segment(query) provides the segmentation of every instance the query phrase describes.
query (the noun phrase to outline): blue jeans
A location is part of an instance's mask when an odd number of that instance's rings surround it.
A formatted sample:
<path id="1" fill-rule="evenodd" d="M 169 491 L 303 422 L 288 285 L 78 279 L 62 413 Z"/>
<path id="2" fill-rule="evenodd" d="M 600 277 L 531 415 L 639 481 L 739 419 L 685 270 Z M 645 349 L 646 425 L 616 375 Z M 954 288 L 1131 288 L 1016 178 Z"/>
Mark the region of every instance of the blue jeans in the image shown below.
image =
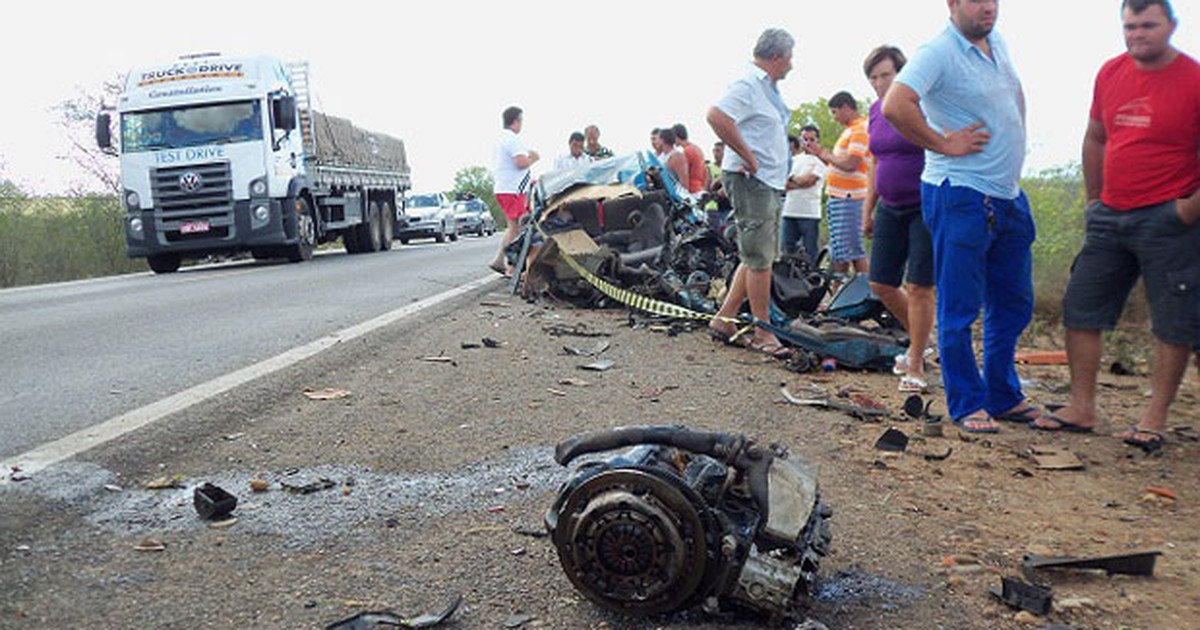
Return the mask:
<path id="1" fill-rule="evenodd" d="M 984 409 L 993 417 L 1014 408 L 1024 399 L 1014 362 L 1017 340 L 1031 320 L 1033 308 L 1032 262 L 1031 245 L 1037 235 L 1025 193 L 1012 200 L 989 197 L 971 188 L 952 186 L 947 181 L 938 186 L 922 183 L 922 206 L 924 219 L 933 239 L 940 358 L 949 413 L 955 420 Z M 983 373 L 981 374 L 974 354 L 971 329 L 983 308 Z"/>
<path id="2" fill-rule="evenodd" d="M 810 264 L 815 264 L 815 260 L 818 253 L 818 242 L 820 227 L 820 219 L 791 217 L 783 216 L 781 230 L 781 250 L 786 254 L 795 254 L 802 246 L 805 255 Z"/>

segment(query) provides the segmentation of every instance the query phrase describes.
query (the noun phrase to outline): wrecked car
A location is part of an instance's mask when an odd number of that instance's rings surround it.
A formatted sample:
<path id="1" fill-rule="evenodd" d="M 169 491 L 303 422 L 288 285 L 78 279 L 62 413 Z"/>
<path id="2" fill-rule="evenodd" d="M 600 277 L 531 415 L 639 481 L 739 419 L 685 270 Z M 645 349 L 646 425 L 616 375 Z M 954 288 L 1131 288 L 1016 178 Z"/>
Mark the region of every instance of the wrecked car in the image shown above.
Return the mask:
<path id="1" fill-rule="evenodd" d="M 575 436 L 559 444 L 554 457 L 561 466 L 583 459 L 544 517 L 564 571 L 576 589 L 596 604 L 628 615 L 651 616 L 701 606 L 708 612 L 748 610 L 776 620 L 802 616 L 814 594 L 820 559 L 829 553 L 831 508 L 821 502 L 814 469 L 779 445 L 764 446 L 737 434 L 695 431 L 678 425 L 620 428 Z"/>

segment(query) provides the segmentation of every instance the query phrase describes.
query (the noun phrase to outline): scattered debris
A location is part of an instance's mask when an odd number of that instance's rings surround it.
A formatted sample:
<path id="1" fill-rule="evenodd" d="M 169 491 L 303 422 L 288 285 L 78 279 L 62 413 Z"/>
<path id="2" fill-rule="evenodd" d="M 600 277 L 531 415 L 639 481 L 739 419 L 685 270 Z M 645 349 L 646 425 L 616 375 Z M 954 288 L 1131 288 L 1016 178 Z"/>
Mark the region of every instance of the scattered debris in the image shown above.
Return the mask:
<path id="1" fill-rule="evenodd" d="M 193 490 L 193 506 L 201 518 L 216 521 L 221 520 L 228 515 L 236 508 L 238 501 L 237 497 L 217 486 L 207 482 Z"/>
<path id="2" fill-rule="evenodd" d="M 550 533 L 544 529 L 540 529 L 519 527 L 512 528 L 514 534 L 538 539 L 550 537 Z"/>
<path id="3" fill-rule="evenodd" d="M 1012 578 L 1002 577 L 1002 584 L 1000 588 L 994 587 L 988 591 L 1009 606 L 1027 611 L 1040 616 L 1048 615 L 1052 609 L 1052 589 L 1028 583 Z"/>
<path id="4" fill-rule="evenodd" d="M 1112 375 L 1119 376 L 1137 376 L 1138 374 L 1136 367 L 1132 366 L 1125 362 L 1121 361 L 1115 361 L 1110 366 L 1109 371 Z"/>
<path id="5" fill-rule="evenodd" d="M 601 359 L 591 363 L 579 366 L 579 369 L 591 371 L 602 372 L 606 371 L 614 367 L 615 363 L 613 360 L 607 359 Z"/>
<path id="6" fill-rule="evenodd" d="M 601 331 L 595 331 L 590 329 L 586 323 L 581 322 L 574 324 L 552 323 L 543 326 L 543 331 L 553 336 L 603 337 L 610 337 L 612 333 Z"/>
<path id="7" fill-rule="evenodd" d="M 146 488 L 152 490 L 179 489 L 184 487 L 185 476 L 180 473 L 170 477 L 160 477 L 151 481 L 146 484 Z"/>
<path id="8" fill-rule="evenodd" d="M 160 552 L 166 549 L 166 544 L 156 538 L 147 537 L 137 542 L 134 546 L 134 550 L 145 552 Z"/>
<path id="9" fill-rule="evenodd" d="M 481 344 L 474 342 L 462 341 L 460 344 L 461 349 L 477 349 L 481 348 Z"/>
<path id="10" fill-rule="evenodd" d="M 782 387 L 781 392 L 787 402 L 794 405 L 823 407 L 844 412 L 850 415 L 864 420 L 889 417 L 891 413 L 886 409 L 870 408 L 863 406 L 853 405 L 842 403 L 825 398 L 801 399 L 791 394 L 786 387 Z"/>
<path id="11" fill-rule="evenodd" d="M 297 494 L 308 494 L 332 488 L 337 485 L 333 480 L 323 477 L 317 480 L 302 484 L 297 484 L 284 481 L 280 482 L 281 487 L 289 492 Z"/>
<path id="12" fill-rule="evenodd" d="M 502 505 L 496 505 L 485 508 L 488 513 L 496 514 L 504 512 L 506 508 Z"/>
<path id="13" fill-rule="evenodd" d="M 600 340 L 595 346 L 587 349 L 564 345 L 563 348 L 564 352 L 569 355 L 585 357 L 597 357 L 610 347 L 610 342 L 606 340 Z"/>
<path id="14" fill-rule="evenodd" d="M 1067 450 L 1053 447 L 1033 446 L 1030 450 L 1030 455 L 1035 463 L 1037 468 L 1045 470 L 1084 470 L 1085 464 L 1075 454 Z"/>
<path id="15" fill-rule="evenodd" d="M 390 611 L 364 612 L 326 626 L 326 630 L 373 630 L 379 626 L 417 629 L 433 627 L 442 623 L 451 617 L 461 604 L 463 599 L 460 594 L 441 612 L 434 614 L 427 614 L 411 618 L 404 618 Z"/>
<path id="16" fill-rule="evenodd" d="M 552 395 L 560 397 L 563 397 L 567 396 L 567 392 L 553 388 L 546 388 L 546 391 Z"/>
<path id="17" fill-rule="evenodd" d="M 324 401 L 340 399 L 349 397 L 352 393 L 347 390 L 334 388 L 326 388 L 322 390 L 317 390 L 305 389 L 303 392 L 304 396 L 311 400 L 318 401 Z"/>
<path id="18" fill-rule="evenodd" d="M 106 484 L 104 487 L 105 490 L 111 492 L 122 492 L 123 488 L 117 485 L 113 484 Z"/>
<path id="19" fill-rule="evenodd" d="M 489 337 L 485 337 L 481 340 L 484 347 L 492 349 L 500 348 L 503 344 L 503 342 L 493 338 Z"/>
<path id="20" fill-rule="evenodd" d="M 924 459 L 927 461 L 943 461 L 949 458 L 953 451 L 952 447 L 947 447 L 946 451 L 942 454 L 928 453 L 923 454 Z"/>
<path id="21" fill-rule="evenodd" d="M 234 525 L 239 521 L 235 516 L 230 518 L 213 522 L 208 525 L 212 529 L 226 529 Z"/>
<path id="22" fill-rule="evenodd" d="M 1173 491 L 1164 487 L 1148 487 L 1145 491 L 1146 493 L 1159 496 L 1173 501 L 1177 501 L 1179 496 Z"/>
<path id="23" fill-rule="evenodd" d="M 509 304 L 504 302 L 494 301 L 482 301 L 478 304 L 484 307 L 505 308 L 509 308 L 512 306 Z"/>
<path id="24" fill-rule="evenodd" d="M 260 479 L 254 479 L 249 482 L 249 486 L 252 492 L 259 493 L 267 492 L 270 488 L 270 484 L 268 481 Z"/>
<path id="25" fill-rule="evenodd" d="M 571 377 L 559 379 L 558 383 L 561 385 L 565 385 L 579 387 L 587 387 L 591 384 L 587 381 L 582 379 Z"/>
<path id="26" fill-rule="evenodd" d="M 223 436 L 223 439 L 227 441 L 235 441 L 245 436 L 247 434 L 243 432 L 237 432 L 239 433 L 230 434 Z"/>
<path id="27" fill-rule="evenodd" d="M 433 363 L 448 364 L 457 367 L 457 362 L 451 357 L 441 355 L 436 356 L 431 356 L 423 357 L 419 360 L 423 362 Z"/>
<path id="28" fill-rule="evenodd" d="M 875 444 L 875 448 L 881 450 L 891 452 L 904 452 L 907 448 L 909 438 L 905 433 L 894 428 L 888 428 Z"/>
<path id="29" fill-rule="evenodd" d="M 643 400 L 649 400 L 656 403 L 664 393 L 668 391 L 679 389 L 679 386 L 675 385 L 666 385 L 664 386 L 653 386 L 642 388 L 636 398 L 636 399 Z"/>
<path id="30" fill-rule="evenodd" d="M 1157 557 L 1163 554 L 1159 550 L 1129 554 L 1080 558 L 1067 556 L 1055 557 L 1032 555 L 1025 556 L 1022 567 L 1028 572 L 1032 570 L 1050 570 L 1054 569 L 1083 570 L 1091 569 L 1103 570 L 1110 576 L 1114 574 L 1152 576 Z"/>

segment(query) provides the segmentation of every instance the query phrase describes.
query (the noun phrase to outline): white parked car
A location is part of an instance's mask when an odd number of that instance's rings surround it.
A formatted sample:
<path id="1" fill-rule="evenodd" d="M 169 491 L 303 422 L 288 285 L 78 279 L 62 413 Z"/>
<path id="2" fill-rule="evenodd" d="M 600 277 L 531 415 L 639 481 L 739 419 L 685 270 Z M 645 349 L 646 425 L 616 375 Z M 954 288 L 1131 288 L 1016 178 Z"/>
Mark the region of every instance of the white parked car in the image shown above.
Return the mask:
<path id="1" fill-rule="evenodd" d="M 449 198 L 444 193 L 410 194 L 405 200 L 404 211 L 397 220 L 395 228 L 395 238 L 405 245 L 413 238 L 434 238 L 439 244 L 448 240 L 457 242 L 458 232 L 454 212 Z"/>

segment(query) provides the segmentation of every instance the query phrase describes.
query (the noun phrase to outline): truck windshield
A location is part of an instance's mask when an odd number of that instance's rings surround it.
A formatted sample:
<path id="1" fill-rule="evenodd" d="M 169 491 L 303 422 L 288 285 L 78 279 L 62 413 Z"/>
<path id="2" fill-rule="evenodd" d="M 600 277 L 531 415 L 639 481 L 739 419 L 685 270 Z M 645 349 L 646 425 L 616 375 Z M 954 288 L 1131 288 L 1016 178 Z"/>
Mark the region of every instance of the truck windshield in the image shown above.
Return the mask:
<path id="1" fill-rule="evenodd" d="M 258 101 L 213 104 L 139 112 L 131 112 L 122 115 L 122 149 L 126 152 L 138 152 L 163 149 L 183 148 L 203 145 L 235 143 L 262 139 L 261 108 Z"/>
<path id="2" fill-rule="evenodd" d="M 438 207 L 440 205 L 436 195 L 414 195 L 416 196 L 409 197 L 407 206 L 411 208 Z"/>

